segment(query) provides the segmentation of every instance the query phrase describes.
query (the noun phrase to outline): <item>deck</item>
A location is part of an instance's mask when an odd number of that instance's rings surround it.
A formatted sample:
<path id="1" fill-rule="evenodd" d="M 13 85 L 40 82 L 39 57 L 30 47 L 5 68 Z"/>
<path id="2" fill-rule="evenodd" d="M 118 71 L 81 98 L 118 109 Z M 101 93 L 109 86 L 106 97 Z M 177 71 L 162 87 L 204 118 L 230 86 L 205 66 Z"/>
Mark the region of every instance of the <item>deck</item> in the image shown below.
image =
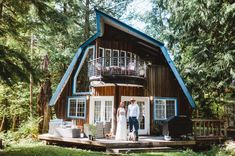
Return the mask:
<path id="1" fill-rule="evenodd" d="M 61 145 L 74 146 L 82 148 L 85 147 L 91 149 L 106 151 L 116 153 L 133 150 L 134 151 L 144 151 L 145 149 L 149 151 L 149 150 L 153 151 L 154 150 L 163 150 L 165 149 L 170 150 L 172 146 L 173 147 L 190 147 L 195 145 L 197 141 L 193 140 L 187 140 L 171 141 L 167 141 L 162 138 L 164 137 L 148 136 L 140 136 L 140 137 L 138 142 L 128 141 L 117 141 L 113 139 L 97 139 L 94 141 L 92 141 L 87 138 L 67 138 L 57 137 L 47 134 L 41 134 L 43 135 L 39 135 L 39 139 L 45 141 L 49 144 L 57 144 Z"/>

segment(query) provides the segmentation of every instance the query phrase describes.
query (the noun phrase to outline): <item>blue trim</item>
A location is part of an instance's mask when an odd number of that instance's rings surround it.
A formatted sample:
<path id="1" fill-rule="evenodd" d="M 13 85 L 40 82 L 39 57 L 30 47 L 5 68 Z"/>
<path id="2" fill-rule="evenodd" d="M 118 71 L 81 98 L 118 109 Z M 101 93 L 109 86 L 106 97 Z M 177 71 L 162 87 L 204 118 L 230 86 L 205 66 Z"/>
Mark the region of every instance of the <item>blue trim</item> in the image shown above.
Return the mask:
<path id="1" fill-rule="evenodd" d="M 94 93 L 90 92 L 77 92 L 76 95 L 92 95 Z"/>
<path id="2" fill-rule="evenodd" d="M 66 110 L 67 114 L 66 112 L 67 116 L 66 114 L 67 118 L 72 119 L 84 119 L 85 121 L 86 117 L 86 106 L 87 100 L 85 96 L 70 96 L 68 97 L 67 98 L 67 103 L 66 108 L 67 108 Z M 70 105 L 69 104 L 69 99 L 74 99 L 78 100 L 79 99 L 83 99 L 85 101 L 84 110 L 84 117 L 73 116 L 69 116 Z"/>
<path id="3" fill-rule="evenodd" d="M 72 61 L 69 66 L 60 82 L 58 86 L 57 87 L 57 88 L 52 97 L 50 100 L 49 105 L 51 106 L 55 105 L 55 104 L 61 93 L 65 85 L 68 81 L 70 76 L 72 73 L 74 67 L 82 51 L 82 50 L 83 49 L 79 48 L 72 60 Z"/>
<path id="4" fill-rule="evenodd" d="M 94 48 L 92 49 L 95 50 L 95 45 L 89 45 L 91 46 L 87 46 L 84 53 L 82 57 L 82 59 L 79 64 L 74 77 L 73 82 L 72 88 L 73 92 L 73 94 L 77 94 L 76 90 L 77 82 L 77 78 L 80 71 L 86 59 L 87 54 L 88 54 L 90 48 Z"/>
<path id="5" fill-rule="evenodd" d="M 70 77 L 76 63 L 84 48 L 94 41 L 97 38 L 102 36 L 102 25 L 100 25 L 106 21 L 104 20 L 107 20 L 125 29 L 130 33 L 132 33 L 132 35 L 136 35 L 138 37 L 146 39 L 146 40 L 154 45 L 159 46 L 168 64 L 176 78 L 179 83 L 179 84 L 188 100 L 192 108 L 195 108 L 195 103 L 178 72 L 173 62 L 170 57 L 166 48 L 163 43 L 147 35 L 140 31 L 133 28 L 126 24 L 121 22 L 114 18 L 98 10 L 95 10 L 96 14 L 96 21 L 97 31 L 95 35 L 94 35 L 81 45 L 78 51 L 75 55 L 72 61 L 63 77 L 58 86 L 49 103 L 50 106 L 56 105 L 55 104 L 68 81 L 69 77 Z M 103 18 L 103 20 L 100 19 Z M 81 66 L 81 64 L 78 65 Z"/>
<path id="6" fill-rule="evenodd" d="M 142 36 L 148 40 L 152 42 L 158 46 L 159 46 L 162 51 L 162 52 L 164 56 L 167 61 L 167 62 L 174 74 L 182 89 L 190 104 L 192 108 L 195 108 L 195 103 L 188 90 L 185 85 L 176 68 L 173 62 L 170 57 L 166 48 L 162 42 L 156 40 L 140 31 L 137 30 L 124 23 L 123 23 L 112 17 L 98 10 L 95 10 L 97 14 L 106 18 L 107 19 L 112 20 L 110 21 L 125 28 L 129 31 L 132 32 L 136 33 L 141 36 Z"/>
<path id="7" fill-rule="evenodd" d="M 86 41 L 80 46 L 68 68 L 65 73 L 58 86 L 51 99 L 50 98 L 49 106 L 51 106 L 55 105 L 60 95 L 68 81 L 69 77 L 70 77 L 76 63 L 83 50 L 83 48 L 90 44 L 91 43 L 96 39 L 102 35 L 101 30 L 101 19 L 100 15 L 96 14 L 97 33 L 95 34 Z"/>
<path id="8" fill-rule="evenodd" d="M 160 46 L 164 46 L 164 43 L 160 42 L 161 41 L 156 40 L 153 38 L 138 30 L 133 28 L 130 26 L 110 16 L 96 9 L 95 10 L 96 14 L 100 15 L 101 16 L 106 18 L 107 19 L 111 20 L 111 22 L 116 24 L 119 25 L 120 25 L 125 28 L 130 32 L 133 32 L 139 34 L 141 36 L 142 36 L 147 39 L 156 44 L 160 47 Z"/>
<path id="9" fill-rule="evenodd" d="M 179 114 L 178 106 L 178 102 L 177 98 L 173 97 L 154 97 L 153 101 L 154 107 L 154 120 L 157 121 L 163 121 L 167 119 L 157 119 L 156 108 L 156 100 L 160 99 L 161 100 L 175 100 L 175 116 L 178 116 Z"/>
<path id="10" fill-rule="evenodd" d="M 182 89 L 190 104 L 192 108 L 195 108 L 195 103 L 193 99 L 185 85 L 185 84 L 182 79 L 176 68 L 174 63 L 171 59 L 169 55 L 168 50 L 163 46 L 160 47 L 166 59 L 169 66 L 174 74 Z"/>

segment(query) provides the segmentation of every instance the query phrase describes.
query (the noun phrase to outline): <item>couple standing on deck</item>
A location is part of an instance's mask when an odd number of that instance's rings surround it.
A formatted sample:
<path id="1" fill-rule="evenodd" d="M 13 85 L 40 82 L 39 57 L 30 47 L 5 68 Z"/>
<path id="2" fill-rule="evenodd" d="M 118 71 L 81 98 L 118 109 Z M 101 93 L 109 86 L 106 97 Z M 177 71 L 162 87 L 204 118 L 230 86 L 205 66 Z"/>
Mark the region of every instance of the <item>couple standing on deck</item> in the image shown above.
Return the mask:
<path id="1" fill-rule="evenodd" d="M 130 103 L 128 106 L 127 114 L 126 112 L 124 104 L 124 102 L 120 102 L 119 109 L 118 107 L 117 114 L 117 123 L 116 140 L 127 140 L 127 119 L 129 119 L 130 132 L 134 132 L 136 136 L 136 141 L 138 141 L 138 134 L 139 124 L 138 120 L 140 112 L 139 107 L 134 98 L 131 98 Z"/>

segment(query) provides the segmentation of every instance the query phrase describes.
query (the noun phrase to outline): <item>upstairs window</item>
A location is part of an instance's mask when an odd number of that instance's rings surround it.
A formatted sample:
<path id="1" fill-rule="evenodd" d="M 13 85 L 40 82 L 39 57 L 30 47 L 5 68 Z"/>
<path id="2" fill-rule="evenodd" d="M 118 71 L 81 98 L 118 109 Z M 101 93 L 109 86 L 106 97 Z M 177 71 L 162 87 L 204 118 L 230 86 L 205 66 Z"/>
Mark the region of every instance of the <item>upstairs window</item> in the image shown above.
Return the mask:
<path id="1" fill-rule="evenodd" d="M 111 58 L 111 49 L 105 49 L 105 66 L 108 67 L 110 66 Z"/>
<path id="2" fill-rule="evenodd" d="M 86 117 L 86 97 L 71 97 L 69 98 L 68 99 L 68 110 L 67 114 L 68 118 L 70 118 L 85 119 Z"/>
<path id="3" fill-rule="evenodd" d="M 111 57 L 111 66 L 118 66 L 119 62 L 118 64 L 119 60 L 119 50 L 113 50 Z"/>
<path id="4" fill-rule="evenodd" d="M 170 117 L 175 116 L 177 116 L 177 99 L 175 98 L 155 98 L 154 101 L 154 119 L 157 120 L 166 120 Z"/>

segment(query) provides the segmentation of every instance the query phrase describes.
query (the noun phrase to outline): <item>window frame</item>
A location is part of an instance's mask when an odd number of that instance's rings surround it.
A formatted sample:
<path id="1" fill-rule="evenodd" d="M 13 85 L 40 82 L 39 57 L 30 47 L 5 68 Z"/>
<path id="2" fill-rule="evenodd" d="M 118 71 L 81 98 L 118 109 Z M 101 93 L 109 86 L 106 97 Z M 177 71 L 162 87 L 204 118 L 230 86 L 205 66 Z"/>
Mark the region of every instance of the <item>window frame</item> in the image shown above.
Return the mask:
<path id="1" fill-rule="evenodd" d="M 82 96 L 78 97 L 79 96 L 70 96 L 72 97 L 68 97 L 67 100 L 67 118 L 74 119 L 86 119 L 86 106 L 87 100 L 86 102 L 86 97 Z M 84 99 L 83 103 L 84 101 L 84 116 L 77 116 L 78 108 L 78 101 L 82 99 L 83 101 Z M 76 114 L 75 116 L 71 116 L 70 113 L 70 101 L 71 99 L 75 99 L 76 101 Z"/>
<path id="2" fill-rule="evenodd" d="M 167 102 L 165 101 L 170 100 L 175 101 L 174 106 L 175 104 L 175 116 L 178 116 L 178 103 L 177 98 L 169 97 L 170 98 L 166 97 L 154 97 L 154 120 L 161 121 L 167 120 Z M 164 100 L 164 107 L 165 111 L 164 109 L 165 114 L 163 115 L 166 117 L 162 118 L 157 118 L 157 114 L 156 109 L 157 111 L 157 106 L 156 101 L 159 100 Z"/>
<path id="3" fill-rule="evenodd" d="M 104 52 L 104 56 L 105 60 L 104 61 L 104 65 L 105 67 L 109 67 L 111 66 L 111 61 L 112 49 L 105 48 Z M 107 66 L 106 63 L 107 58 L 106 53 L 106 51 L 109 51 L 109 56 L 110 54 L 109 59 L 109 65 Z"/>
<path id="4" fill-rule="evenodd" d="M 111 55 L 111 59 L 109 60 L 111 60 L 110 67 L 118 67 L 119 65 L 119 50 L 117 49 L 112 49 Z M 117 52 L 117 59 L 116 57 L 117 61 L 117 65 L 112 64 L 114 63 L 114 59 L 116 59 L 112 56 L 114 56 L 114 52 Z"/>
<path id="5" fill-rule="evenodd" d="M 124 66 L 122 66 L 123 67 L 127 68 L 126 67 L 127 65 L 126 64 L 127 60 L 126 62 L 126 51 L 122 50 L 120 50 L 120 56 L 119 54 L 120 57 L 119 64 L 121 68 L 121 64 L 122 59 L 125 59 L 124 60 Z M 123 57 L 125 58 L 122 58 L 121 54 L 124 53 L 124 56 Z"/>
<path id="6" fill-rule="evenodd" d="M 99 47 L 99 50 L 97 54 L 97 58 L 102 60 L 101 63 L 102 61 L 101 65 L 104 66 L 104 58 L 105 52 L 105 48 L 101 47 Z M 102 57 L 100 57 L 100 49 L 102 52 Z"/>

